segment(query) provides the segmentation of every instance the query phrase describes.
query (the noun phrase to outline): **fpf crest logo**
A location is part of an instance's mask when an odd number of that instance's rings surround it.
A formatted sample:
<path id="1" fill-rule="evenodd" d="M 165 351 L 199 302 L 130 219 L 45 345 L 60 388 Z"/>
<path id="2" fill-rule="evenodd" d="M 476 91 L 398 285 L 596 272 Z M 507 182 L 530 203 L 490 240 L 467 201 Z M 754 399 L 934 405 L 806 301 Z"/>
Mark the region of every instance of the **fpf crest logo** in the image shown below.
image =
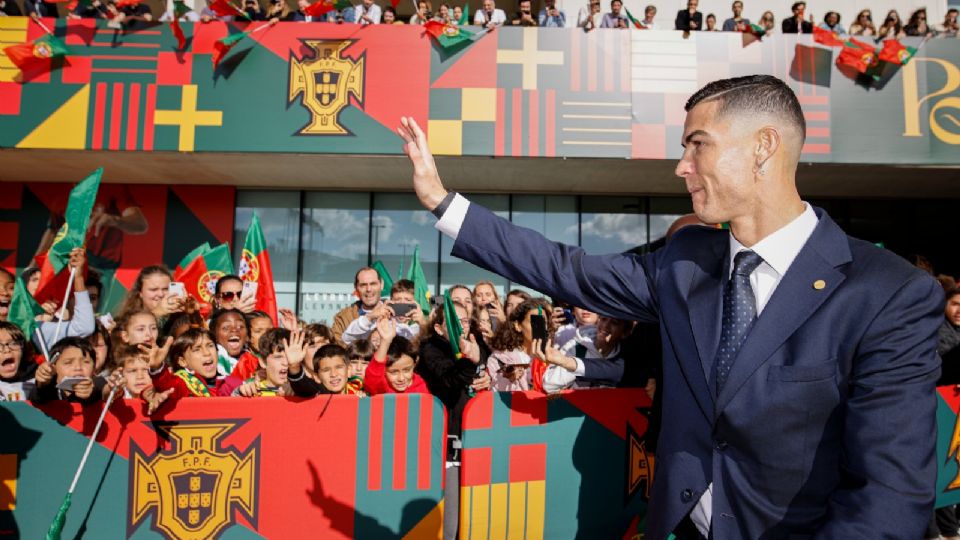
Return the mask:
<path id="1" fill-rule="evenodd" d="M 351 94 L 362 106 L 364 97 L 364 53 L 356 60 L 340 57 L 341 52 L 356 40 L 335 41 L 317 40 L 303 40 L 304 44 L 315 52 L 312 58 L 303 57 L 299 60 L 291 54 L 288 103 L 292 103 L 302 94 L 301 104 L 311 112 L 311 121 L 297 132 L 302 135 L 341 135 L 350 133 L 339 121 L 340 112 L 349 104 Z"/>
<path id="2" fill-rule="evenodd" d="M 131 482 L 129 505 L 128 535 L 133 533 L 149 516 L 153 515 L 152 529 L 172 539 L 198 538 L 215 538 L 229 525 L 234 522 L 234 513 L 239 511 L 255 528 L 257 520 L 257 511 L 259 460 L 259 436 L 242 452 L 233 447 L 224 450 L 221 440 L 242 425 L 245 421 L 217 421 L 213 422 L 180 422 L 157 425 L 157 429 L 170 440 L 170 448 L 150 455 L 143 451 L 131 440 L 130 478 Z"/>

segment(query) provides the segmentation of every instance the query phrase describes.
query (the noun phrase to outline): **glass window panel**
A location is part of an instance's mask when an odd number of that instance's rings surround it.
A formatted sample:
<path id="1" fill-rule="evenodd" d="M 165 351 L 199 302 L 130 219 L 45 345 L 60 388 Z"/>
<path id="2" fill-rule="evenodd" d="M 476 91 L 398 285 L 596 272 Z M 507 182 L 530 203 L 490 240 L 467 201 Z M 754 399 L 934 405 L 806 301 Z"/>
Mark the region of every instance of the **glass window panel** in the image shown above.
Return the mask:
<path id="1" fill-rule="evenodd" d="M 554 241 L 572 245 L 578 245 L 578 217 L 576 196 L 571 196 L 514 195 L 512 201 L 512 221 L 516 224 L 536 231 Z M 542 296 L 539 292 L 512 282 L 509 288 L 525 290 L 535 296 Z"/>
<path id="2" fill-rule="evenodd" d="M 299 224 L 299 203 L 300 191 L 250 191 L 242 190 L 237 192 L 237 198 L 233 242 L 234 263 L 237 268 L 248 229 L 255 210 L 260 219 L 270 258 L 279 307 L 296 309 L 296 292 L 297 260 L 300 229 Z"/>
<path id="3" fill-rule="evenodd" d="M 648 242 L 647 218 L 644 212 L 643 199 L 636 197 L 583 197 L 581 204 L 581 245 L 588 254 L 601 254 L 623 252 L 640 247 Z"/>
<path id="4" fill-rule="evenodd" d="M 445 236 L 441 236 L 441 291 L 455 284 L 464 284 L 471 288 L 479 281 L 492 281 L 502 299 L 507 289 L 507 280 L 497 275 L 470 264 L 450 255 L 453 244 L 452 240 Z M 509 195 L 465 195 L 472 203 L 479 204 L 494 212 L 498 216 L 509 218 Z"/>
<path id="5" fill-rule="evenodd" d="M 435 290 L 437 281 L 439 233 L 434 227 L 436 220 L 419 202 L 415 195 L 410 193 L 375 193 L 374 200 L 372 258 L 376 260 L 381 260 L 395 281 L 406 276 L 411 264 L 413 252 L 416 246 L 420 246 L 420 260 L 431 291 Z M 389 291 L 382 293 L 387 296 Z"/>
<path id="6" fill-rule="evenodd" d="M 355 301 L 353 281 L 356 271 L 368 263 L 368 257 L 370 236 L 369 193 L 357 193 L 308 192 L 305 197 L 302 228 L 303 240 L 303 265 L 301 279 L 301 305 L 300 316 L 307 321 L 331 324 L 335 315 L 339 310 Z"/>

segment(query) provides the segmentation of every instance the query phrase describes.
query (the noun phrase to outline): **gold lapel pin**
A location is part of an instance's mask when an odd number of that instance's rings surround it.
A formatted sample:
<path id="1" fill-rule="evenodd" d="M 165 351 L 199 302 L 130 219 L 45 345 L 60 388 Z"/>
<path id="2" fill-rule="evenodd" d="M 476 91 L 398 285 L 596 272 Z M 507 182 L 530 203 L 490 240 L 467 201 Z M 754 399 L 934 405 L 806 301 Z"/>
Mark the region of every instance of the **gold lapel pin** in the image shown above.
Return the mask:
<path id="1" fill-rule="evenodd" d="M 821 279 L 817 279 L 813 284 L 813 288 L 817 290 L 823 290 L 826 286 L 826 282 Z"/>

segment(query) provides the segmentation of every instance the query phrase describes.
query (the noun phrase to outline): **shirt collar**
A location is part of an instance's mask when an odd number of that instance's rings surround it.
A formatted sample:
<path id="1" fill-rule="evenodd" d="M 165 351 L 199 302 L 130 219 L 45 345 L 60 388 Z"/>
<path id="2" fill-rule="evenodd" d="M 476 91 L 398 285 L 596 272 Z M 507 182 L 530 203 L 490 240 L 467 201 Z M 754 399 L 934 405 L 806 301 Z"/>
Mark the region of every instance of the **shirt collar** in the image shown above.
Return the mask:
<path id="1" fill-rule="evenodd" d="M 729 252 L 731 272 L 733 265 L 733 259 L 737 253 L 749 249 L 761 256 L 764 262 L 782 277 L 786 272 L 806 242 L 814 231 L 818 223 L 818 219 L 811 205 L 804 201 L 805 209 L 801 215 L 757 243 L 751 248 L 746 248 L 730 233 L 729 240 L 730 248 Z"/>

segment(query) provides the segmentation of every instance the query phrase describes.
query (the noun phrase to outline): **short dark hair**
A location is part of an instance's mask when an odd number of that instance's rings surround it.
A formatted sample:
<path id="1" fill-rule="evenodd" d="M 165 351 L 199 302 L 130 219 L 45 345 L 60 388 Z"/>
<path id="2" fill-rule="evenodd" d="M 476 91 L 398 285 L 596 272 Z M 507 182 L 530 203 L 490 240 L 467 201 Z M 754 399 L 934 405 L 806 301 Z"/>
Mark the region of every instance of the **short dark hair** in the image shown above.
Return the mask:
<path id="1" fill-rule="evenodd" d="M 793 11 L 797 9 L 797 8 L 801 6 L 806 7 L 806 2 L 804 1 L 797 1 L 799 2 L 794 2 L 791 7 L 791 11 Z"/>
<path id="2" fill-rule="evenodd" d="M 371 342 L 367 339 L 361 339 L 356 341 L 355 341 L 347 348 L 348 360 L 351 361 L 361 360 L 367 362 L 371 361 L 372 358 L 375 353 L 375 350 Z"/>
<path id="3" fill-rule="evenodd" d="M 86 337 L 66 337 L 59 340 L 50 350 L 51 360 L 62 354 L 67 349 L 73 347 L 80 349 L 83 354 L 93 360 L 97 357 L 93 348 Z"/>
<path id="4" fill-rule="evenodd" d="M 800 132 L 803 140 L 806 135 L 806 125 L 801 106 L 793 90 L 779 78 L 768 75 L 753 75 L 719 80 L 709 83 L 690 97 L 685 106 L 685 111 L 689 112 L 699 103 L 717 100 L 720 104 L 717 113 L 719 117 L 731 112 L 762 113 L 770 113 L 791 122 Z"/>
<path id="5" fill-rule="evenodd" d="M 386 365 L 388 367 L 405 355 L 410 357 L 416 364 L 417 358 L 417 354 L 410 341 L 402 336 L 396 336 L 391 342 L 387 352 Z"/>
<path id="6" fill-rule="evenodd" d="M 290 339 L 291 333 L 289 330 L 282 328 L 271 328 L 262 335 L 257 345 L 261 355 L 265 357 L 276 352 L 281 352 L 285 350 L 285 341 Z"/>
<path id="7" fill-rule="evenodd" d="M 216 338 L 211 331 L 201 328 L 190 328 L 178 337 L 171 346 L 168 357 L 169 362 L 174 370 L 180 369 L 178 361 L 188 350 L 201 341 L 205 335 L 212 343 L 216 344 Z"/>
<path id="8" fill-rule="evenodd" d="M 217 281 L 215 287 L 215 295 L 219 295 L 221 291 L 222 285 L 224 282 L 233 281 L 239 281 L 242 285 L 243 281 L 238 275 L 232 274 L 227 274 L 220 277 Z"/>
<path id="9" fill-rule="evenodd" d="M 248 335 L 250 330 L 249 326 L 249 322 L 245 314 L 237 308 L 230 308 L 228 309 L 223 309 L 215 311 L 210 318 L 209 327 L 212 332 L 216 333 L 220 320 L 224 317 L 230 314 L 234 314 L 238 315 L 245 325 Z"/>
<path id="10" fill-rule="evenodd" d="M 391 288 L 390 293 L 391 296 L 399 292 L 408 292 L 415 293 L 415 285 L 413 281 L 408 279 L 401 279 L 396 281 Z"/>
<path id="11" fill-rule="evenodd" d="M 945 291 L 945 299 L 948 301 L 954 296 L 960 295 L 960 287 L 956 286 Z"/>
<path id="12" fill-rule="evenodd" d="M 306 340 L 312 343 L 312 342 L 317 336 L 325 339 L 329 342 L 335 341 L 332 331 L 328 326 L 320 323 L 310 323 L 304 328 Z"/>
<path id="13" fill-rule="evenodd" d="M 19 326 L 9 321 L 0 321 L 0 330 L 7 332 L 12 340 L 20 345 L 23 354 L 22 358 L 27 358 L 30 352 L 25 350 L 27 346 L 28 342 L 25 335 Z"/>
<path id="14" fill-rule="evenodd" d="M 314 355 L 313 362 L 314 370 L 319 371 L 319 363 L 322 359 L 339 356 L 343 358 L 345 363 L 346 363 L 348 357 L 347 350 L 341 346 L 336 344 L 328 344 L 319 348 Z"/>
<path id="15" fill-rule="evenodd" d="M 109 366 L 113 369 L 122 369 L 128 361 L 135 358 L 139 358 L 143 357 L 145 353 L 137 346 L 132 345 L 122 344 L 117 349 L 113 355 L 112 359 L 108 359 L 111 365 Z"/>

